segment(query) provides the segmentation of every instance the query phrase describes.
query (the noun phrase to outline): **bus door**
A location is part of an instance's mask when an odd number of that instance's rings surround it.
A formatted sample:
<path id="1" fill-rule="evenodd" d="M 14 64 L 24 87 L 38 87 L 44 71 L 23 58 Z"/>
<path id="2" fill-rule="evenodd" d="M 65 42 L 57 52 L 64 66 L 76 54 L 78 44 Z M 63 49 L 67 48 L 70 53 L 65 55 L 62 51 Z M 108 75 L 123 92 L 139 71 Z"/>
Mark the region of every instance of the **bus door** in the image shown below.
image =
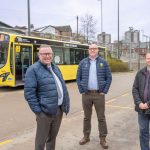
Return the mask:
<path id="1" fill-rule="evenodd" d="M 27 69 L 32 63 L 32 49 L 33 49 L 32 45 L 22 45 L 18 44 L 20 45 L 15 45 L 15 61 L 16 67 L 15 71 L 16 79 L 16 84 L 20 84 L 24 81 L 25 75 Z"/>

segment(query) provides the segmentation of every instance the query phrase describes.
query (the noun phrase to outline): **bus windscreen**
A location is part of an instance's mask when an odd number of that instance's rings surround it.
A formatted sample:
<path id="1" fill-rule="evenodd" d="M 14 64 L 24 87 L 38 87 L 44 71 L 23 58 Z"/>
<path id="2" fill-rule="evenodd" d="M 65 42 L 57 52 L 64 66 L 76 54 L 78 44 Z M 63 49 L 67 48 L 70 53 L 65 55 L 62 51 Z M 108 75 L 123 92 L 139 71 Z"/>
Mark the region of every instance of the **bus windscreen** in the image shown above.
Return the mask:
<path id="1" fill-rule="evenodd" d="M 1 68 L 6 64 L 8 53 L 8 43 L 1 43 L 0 41 L 0 68 Z"/>

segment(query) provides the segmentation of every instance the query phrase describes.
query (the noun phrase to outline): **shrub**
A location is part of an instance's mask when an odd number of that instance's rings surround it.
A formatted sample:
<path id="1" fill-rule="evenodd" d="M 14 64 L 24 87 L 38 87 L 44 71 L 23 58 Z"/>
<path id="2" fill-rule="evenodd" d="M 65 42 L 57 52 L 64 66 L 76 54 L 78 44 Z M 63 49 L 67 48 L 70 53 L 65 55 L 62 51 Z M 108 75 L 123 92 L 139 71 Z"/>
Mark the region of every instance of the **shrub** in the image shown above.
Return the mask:
<path id="1" fill-rule="evenodd" d="M 121 61 L 121 60 L 113 58 L 108 58 L 108 63 L 112 72 L 124 72 L 129 71 L 128 64 L 124 62 Z"/>

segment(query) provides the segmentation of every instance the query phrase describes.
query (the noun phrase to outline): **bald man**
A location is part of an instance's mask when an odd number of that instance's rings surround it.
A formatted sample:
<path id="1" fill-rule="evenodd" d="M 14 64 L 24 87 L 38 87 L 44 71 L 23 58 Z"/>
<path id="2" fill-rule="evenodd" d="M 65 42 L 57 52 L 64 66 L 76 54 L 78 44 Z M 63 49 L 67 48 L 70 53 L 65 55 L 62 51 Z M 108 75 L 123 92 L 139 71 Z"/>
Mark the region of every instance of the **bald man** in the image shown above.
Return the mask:
<path id="1" fill-rule="evenodd" d="M 84 112 L 83 129 L 83 137 L 79 142 L 80 145 L 83 145 L 90 141 L 91 125 L 92 106 L 94 105 L 97 114 L 98 124 L 100 142 L 101 146 L 105 149 L 108 149 L 108 144 L 106 140 L 107 132 L 107 127 L 105 115 L 105 95 L 108 91 L 112 80 L 112 77 L 111 72 L 108 65 L 106 61 L 98 55 L 99 51 L 98 46 L 95 44 L 90 44 L 88 52 L 89 52 L 89 56 L 81 61 L 78 68 L 77 75 L 77 83 L 79 90 L 79 91 L 82 95 L 82 103 Z"/>
<path id="2" fill-rule="evenodd" d="M 135 111 L 139 112 L 138 113 L 138 121 L 140 132 L 140 137 L 139 135 L 140 143 L 141 150 L 150 150 L 149 144 L 150 138 L 149 133 L 150 113 L 150 53 L 148 53 L 147 52 L 145 62 L 146 60 L 146 66 L 137 73 L 135 78 L 132 91 L 135 107 Z"/>
<path id="3" fill-rule="evenodd" d="M 48 45 L 41 45 L 40 47 L 38 57 L 39 55 L 39 61 L 34 63 L 34 64 L 29 67 L 26 73 L 25 79 L 24 92 L 25 98 L 27 101 L 32 111 L 35 113 L 36 117 L 37 127 L 35 145 L 35 150 L 44 150 L 45 145 L 46 146 L 46 150 L 55 150 L 56 137 L 58 133 L 61 124 L 63 113 L 63 112 L 67 114 L 69 111 L 69 97 L 67 89 L 61 73 L 58 67 L 52 62 L 53 58 L 53 53 L 52 48 Z"/>

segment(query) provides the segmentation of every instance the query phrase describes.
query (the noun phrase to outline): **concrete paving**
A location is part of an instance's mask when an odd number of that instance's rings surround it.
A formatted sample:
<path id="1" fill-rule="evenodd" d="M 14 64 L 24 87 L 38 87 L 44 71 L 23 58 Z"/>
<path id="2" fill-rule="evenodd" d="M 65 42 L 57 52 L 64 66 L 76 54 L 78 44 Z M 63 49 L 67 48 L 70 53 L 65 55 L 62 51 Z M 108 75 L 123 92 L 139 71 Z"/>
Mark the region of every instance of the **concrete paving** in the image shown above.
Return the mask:
<path id="1" fill-rule="evenodd" d="M 138 136 L 137 115 L 133 110 L 133 104 L 129 102 L 132 100 L 130 93 L 125 95 L 122 95 L 113 100 L 107 101 L 106 106 L 106 116 L 108 124 L 108 129 L 109 133 L 107 138 L 109 145 L 109 149 L 112 150 L 117 150 L 115 149 L 124 150 L 138 150 L 139 148 Z M 91 137 L 91 141 L 87 144 L 81 147 L 78 143 L 80 139 L 83 135 L 82 134 L 83 111 L 78 112 L 72 116 L 68 117 L 64 116 L 63 120 L 59 134 L 57 138 L 56 150 L 100 150 L 102 149 L 99 143 L 98 131 L 96 113 L 95 115 L 95 111 L 93 108 L 92 126 Z M 0 147 L 1 150 L 33 150 L 34 146 L 35 128 L 26 131 L 20 135 L 16 135 L 11 143 L 4 145 Z"/>
<path id="2" fill-rule="evenodd" d="M 134 110 L 134 106 L 132 97 L 131 92 L 131 87 L 134 75 L 129 77 L 123 74 L 121 79 L 129 78 L 128 81 L 121 80 L 121 84 L 118 82 L 117 84 L 118 76 L 119 75 L 113 76 L 114 81 L 110 91 L 106 98 L 106 116 L 108 127 L 108 133 L 107 140 L 109 144 L 109 150 L 139 150 L 138 129 L 137 118 L 137 114 Z M 78 108 L 75 100 L 81 100 L 81 95 L 76 93 L 78 93 L 77 87 L 73 83 L 66 85 L 68 86 L 70 95 L 73 100 L 72 103 L 72 108 L 71 112 L 68 116 L 64 116 L 60 130 L 57 139 L 56 150 L 102 150 L 103 148 L 99 145 L 98 129 L 96 113 L 93 107 L 92 122 L 92 129 L 90 137 L 91 141 L 85 145 L 82 146 L 78 144 L 79 140 L 83 137 L 82 131 L 83 121 L 83 112 L 81 108 L 81 102 L 79 103 L 80 107 Z M 10 134 L 9 137 L 0 142 L 0 150 L 34 150 L 34 139 L 35 137 L 36 123 L 33 115 L 31 111 L 29 114 L 33 116 L 31 118 L 33 121 L 31 126 L 29 123 L 29 127 L 26 129 L 20 130 L 20 132 L 16 132 L 11 138 Z M 2 135 L 6 135 L 6 130 Z M 28 117 L 23 119 L 27 121 Z M 122 88 L 118 87 L 119 83 Z M 22 91 L 19 93 L 22 94 Z"/>

